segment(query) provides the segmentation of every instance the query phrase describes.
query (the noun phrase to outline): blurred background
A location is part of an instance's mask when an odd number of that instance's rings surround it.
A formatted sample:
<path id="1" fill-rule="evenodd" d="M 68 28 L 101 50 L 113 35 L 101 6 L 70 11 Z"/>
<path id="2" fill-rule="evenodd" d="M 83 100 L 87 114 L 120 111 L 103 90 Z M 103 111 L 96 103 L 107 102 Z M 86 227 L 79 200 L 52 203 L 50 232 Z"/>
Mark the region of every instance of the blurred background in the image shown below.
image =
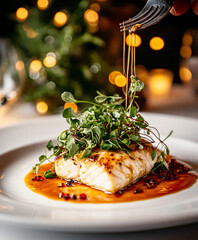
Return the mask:
<path id="1" fill-rule="evenodd" d="M 137 14 L 145 4 L 145 0 L 74 0 L 70 1 L 56 0 L 23 0 L 19 1 L 13 0 L 7 1 L 1 0 L 0 19 L 0 125 L 11 122 L 17 119 L 25 119 L 43 115 L 60 113 L 64 107 L 60 96 L 63 91 L 71 91 L 77 99 L 92 99 L 98 90 L 106 94 L 122 93 L 121 88 L 110 82 L 108 76 L 113 71 L 122 71 L 122 41 L 123 37 L 119 30 L 119 23 Z M 136 44 L 136 59 L 137 75 L 145 84 L 145 88 L 140 96 L 139 103 L 143 111 L 161 112 L 185 115 L 190 110 L 192 116 L 198 117 L 198 18 L 190 8 L 184 15 L 176 17 L 169 14 L 159 23 L 151 27 L 136 32 L 136 42 L 129 42 L 127 37 L 126 44 Z M 72 106 L 76 111 L 78 106 Z"/>

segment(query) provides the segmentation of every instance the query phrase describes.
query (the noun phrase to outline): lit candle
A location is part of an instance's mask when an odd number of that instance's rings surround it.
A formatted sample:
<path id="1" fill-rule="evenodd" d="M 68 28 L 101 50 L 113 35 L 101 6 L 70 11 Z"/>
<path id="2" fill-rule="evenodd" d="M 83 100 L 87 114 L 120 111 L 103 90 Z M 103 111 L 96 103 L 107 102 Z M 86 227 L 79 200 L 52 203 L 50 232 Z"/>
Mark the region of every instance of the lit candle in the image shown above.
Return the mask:
<path id="1" fill-rule="evenodd" d="M 167 69 L 154 69 L 149 72 L 148 82 L 148 86 L 150 95 L 150 97 L 166 98 L 168 97 L 170 92 L 173 80 L 173 72 Z"/>

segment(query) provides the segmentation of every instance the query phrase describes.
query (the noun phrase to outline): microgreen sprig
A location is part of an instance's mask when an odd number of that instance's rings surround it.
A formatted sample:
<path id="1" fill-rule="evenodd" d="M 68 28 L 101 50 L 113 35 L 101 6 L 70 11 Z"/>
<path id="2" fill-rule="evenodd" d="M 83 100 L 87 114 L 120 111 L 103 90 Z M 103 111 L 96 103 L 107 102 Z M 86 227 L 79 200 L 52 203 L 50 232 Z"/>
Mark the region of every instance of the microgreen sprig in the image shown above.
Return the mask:
<path id="1" fill-rule="evenodd" d="M 81 114 L 76 113 L 70 108 L 64 109 L 62 115 L 70 125 L 70 128 L 62 132 L 58 137 L 56 146 L 53 145 L 52 141 L 49 141 L 46 147 L 49 151 L 53 149 L 53 153 L 48 157 L 45 155 L 40 156 L 39 161 L 41 163 L 35 165 L 36 172 L 38 172 L 38 167 L 45 161 L 60 154 L 64 157 L 65 160 L 81 152 L 81 159 L 88 158 L 94 150 L 100 149 L 107 150 L 114 149 L 126 151 L 128 154 L 131 150 L 131 145 L 134 144 L 138 145 L 139 149 L 143 149 L 145 144 L 154 143 L 156 138 L 158 140 L 158 144 L 152 152 L 151 156 L 153 160 L 157 157 L 159 162 L 158 167 L 167 166 L 164 164 L 165 154 L 169 154 L 168 146 L 164 142 L 172 133 L 172 132 L 163 140 L 160 139 L 159 132 L 148 123 L 139 112 L 139 107 L 136 101 L 137 97 L 136 93 L 141 91 L 144 87 L 144 83 L 140 81 L 137 77 L 131 76 L 131 82 L 127 97 L 129 103 L 127 107 L 121 106 L 126 99 L 126 96 L 122 97 L 117 94 L 111 96 L 107 96 L 99 92 L 95 98 L 95 102 L 82 101 L 75 99 L 71 92 L 64 92 L 61 96 L 63 101 L 76 104 L 81 103 L 85 103 L 91 105 L 90 107 L 84 109 Z M 161 150 L 159 154 L 158 148 L 161 144 Z M 52 176 L 50 171 L 47 175 Z"/>

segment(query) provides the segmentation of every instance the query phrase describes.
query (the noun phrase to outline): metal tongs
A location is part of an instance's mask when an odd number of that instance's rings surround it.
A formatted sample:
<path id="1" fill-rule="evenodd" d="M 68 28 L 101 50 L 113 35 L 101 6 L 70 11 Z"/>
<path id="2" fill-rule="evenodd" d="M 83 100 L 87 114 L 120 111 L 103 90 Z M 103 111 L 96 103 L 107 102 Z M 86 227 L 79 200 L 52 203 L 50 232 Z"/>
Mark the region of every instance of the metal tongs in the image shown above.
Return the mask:
<path id="1" fill-rule="evenodd" d="M 126 21 L 123 22 L 119 24 L 120 26 L 120 31 L 124 31 L 131 30 L 133 27 L 136 31 L 136 29 L 143 29 L 157 23 L 163 18 L 167 15 L 174 3 L 174 0 L 148 0 L 144 7 L 137 15 L 132 18 L 130 18 Z"/>

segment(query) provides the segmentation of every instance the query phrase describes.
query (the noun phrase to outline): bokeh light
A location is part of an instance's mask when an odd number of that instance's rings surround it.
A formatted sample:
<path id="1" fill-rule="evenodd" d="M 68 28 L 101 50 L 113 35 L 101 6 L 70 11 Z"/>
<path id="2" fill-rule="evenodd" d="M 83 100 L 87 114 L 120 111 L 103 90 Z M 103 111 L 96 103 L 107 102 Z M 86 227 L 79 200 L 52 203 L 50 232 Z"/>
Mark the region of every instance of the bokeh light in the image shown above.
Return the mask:
<path id="1" fill-rule="evenodd" d="M 146 67 L 143 65 L 136 65 L 136 70 L 138 78 L 145 83 L 147 83 L 148 76 L 148 72 Z"/>
<path id="2" fill-rule="evenodd" d="M 27 19 L 28 15 L 28 10 L 26 8 L 22 7 L 21 7 L 17 9 L 16 13 L 16 17 L 18 21 L 25 21 Z"/>
<path id="3" fill-rule="evenodd" d="M 35 31 L 30 27 L 25 24 L 24 23 L 22 27 L 23 29 L 26 33 L 26 35 L 30 38 L 34 38 L 38 36 L 38 32 Z"/>
<path id="4" fill-rule="evenodd" d="M 187 46 L 182 46 L 180 50 L 180 55 L 184 58 L 189 58 L 192 54 L 192 52 L 191 47 Z"/>
<path id="5" fill-rule="evenodd" d="M 149 72 L 149 76 L 148 83 L 149 90 L 152 96 L 162 97 L 167 96 L 168 96 L 169 92 L 170 92 L 173 80 L 173 72 L 167 69 L 154 69 Z"/>
<path id="6" fill-rule="evenodd" d="M 190 70 L 186 67 L 181 67 L 179 70 L 179 74 L 180 78 L 182 81 L 183 82 L 187 83 L 188 81 L 189 83 L 192 77 L 192 74 Z"/>
<path id="7" fill-rule="evenodd" d="M 29 70 L 33 72 L 37 72 L 40 71 L 41 67 L 42 69 L 42 62 L 39 60 L 34 60 L 30 63 Z"/>
<path id="8" fill-rule="evenodd" d="M 67 102 L 64 104 L 64 109 L 68 108 L 72 108 L 74 112 L 77 112 L 78 108 L 76 104 L 75 103 L 71 103 Z"/>
<path id="9" fill-rule="evenodd" d="M 41 114 L 45 114 L 48 110 L 48 106 L 46 102 L 42 101 L 40 101 L 36 103 L 36 108 L 37 112 Z"/>
<path id="10" fill-rule="evenodd" d="M 55 57 L 51 55 L 48 55 L 44 58 L 43 63 L 46 67 L 51 68 L 55 66 L 56 64 L 56 58 Z"/>
<path id="11" fill-rule="evenodd" d="M 18 60 L 15 65 L 15 68 L 19 71 L 23 71 L 24 69 L 24 62 L 22 60 Z"/>
<path id="12" fill-rule="evenodd" d="M 90 5 L 90 9 L 95 10 L 97 12 L 101 11 L 100 10 L 100 5 L 97 3 L 93 3 Z"/>
<path id="13" fill-rule="evenodd" d="M 49 0 L 38 0 L 37 2 L 37 6 L 40 10 L 44 10 L 48 8 L 49 4 Z"/>
<path id="14" fill-rule="evenodd" d="M 130 34 L 128 35 L 127 35 L 126 39 L 126 43 L 129 47 L 130 44 L 130 46 L 139 47 L 140 46 L 142 41 L 140 36 L 136 34 Z"/>
<path id="15" fill-rule="evenodd" d="M 191 46 L 193 42 L 193 38 L 191 34 L 187 32 L 184 34 L 182 41 L 184 46 L 185 45 Z"/>
<path id="16" fill-rule="evenodd" d="M 151 48 L 151 49 L 155 50 L 159 50 L 163 49 L 165 44 L 163 39 L 159 37 L 154 37 L 150 40 L 149 44 Z"/>
<path id="17" fill-rule="evenodd" d="M 67 16 L 66 13 L 65 13 L 61 11 L 59 12 L 57 12 L 54 17 L 53 22 L 56 27 L 62 27 L 66 24 L 67 20 Z"/>
<path id="18" fill-rule="evenodd" d="M 111 84 L 115 85 L 115 79 L 118 75 L 122 75 L 122 73 L 118 71 L 114 71 L 110 73 L 109 76 L 109 80 Z"/>
<path id="19" fill-rule="evenodd" d="M 89 9 L 87 9 L 84 14 L 84 17 L 85 21 L 89 23 L 90 24 L 98 23 L 99 18 L 98 14 L 95 10 Z"/>
<path id="20" fill-rule="evenodd" d="M 125 76 L 121 74 L 121 75 L 116 76 L 115 81 L 115 85 L 119 87 L 124 87 L 126 85 L 127 81 L 126 77 Z"/>

